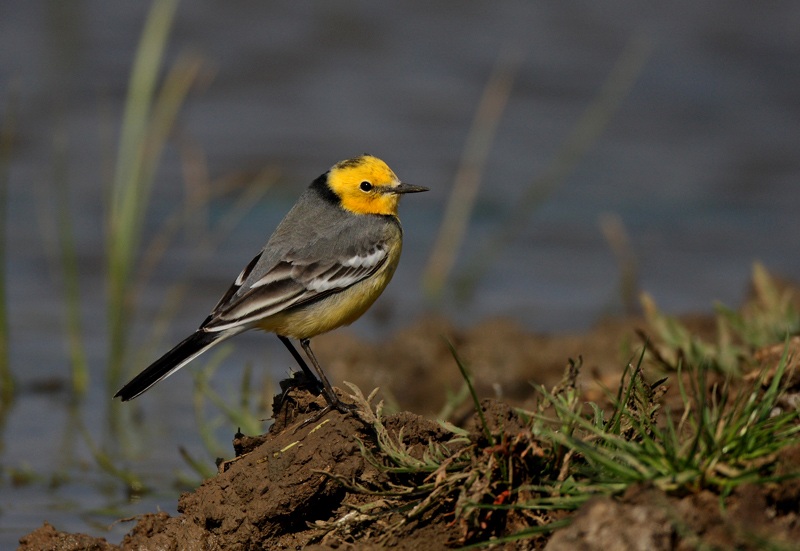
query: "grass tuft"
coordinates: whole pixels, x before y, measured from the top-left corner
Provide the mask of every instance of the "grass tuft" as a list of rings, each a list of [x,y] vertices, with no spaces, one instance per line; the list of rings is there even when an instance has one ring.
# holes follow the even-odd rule
[[[781,290],[762,264],[756,263],[753,268],[752,282],[753,296],[741,310],[736,311],[720,304],[716,305],[716,335],[714,341],[710,341],[696,334],[682,322],[661,312],[652,297],[645,293],[641,295],[641,303],[649,326],[657,338],[649,351],[657,363],[671,371],[676,371],[679,364],[704,365],[715,371],[732,374],[741,372],[742,364],[752,358],[754,350],[785,340],[788,336],[800,334],[800,311],[796,308],[792,289]]]
[[[646,350],[625,367],[618,389],[607,393],[608,404],[582,401],[578,385],[581,361],[569,361],[562,381],[551,390],[536,386],[540,402],[534,410],[515,409],[516,421],[507,416],[486,417],[475,395],[477,427],[474,433],[443,424],[452,436],[448,441],[430,441],[424,449],[406,444],[404,430],[389,430],[384,422],[381,402],[373,409],[374,391],[367,399],[351,384],[359,417],[373,428],[374,440],[359,442],[364,458],[386,476],[366,481],[338,480],[351,492],[375,499],[360,498],[355,509],[359,527],[380,521],[384,539],[401,534],[405,526],[431,515],[450,515],[461,530],[457,544],[478,547],[535,538],[568,524],[567,512],[574,511],[593,497],[619,495],[632,486],[644,483],[676,496],[708,489],[724,498],[741,484],[763,484],[800,476],[780,471],[777,458],[782,449],[800,445],[800,411],[788,401],[793,380],[788,343],[782,356],[747,379],[720,376],[709,363],[679,365],[672,382],[665,377],[650,382],[645,375]],[[325,532],[340,530],[348,519],[316,525]],[[454,355],[468,386],[470,379],[462,362]],[[674,397],[667,401],[668,383],[675,387]],[[493,417],[503,417],[505,426],[492,424]]]

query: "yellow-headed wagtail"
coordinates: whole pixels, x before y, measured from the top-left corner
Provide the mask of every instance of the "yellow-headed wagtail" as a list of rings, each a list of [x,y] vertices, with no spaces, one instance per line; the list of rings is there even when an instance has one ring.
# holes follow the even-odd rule
[[[338,163],[312,183],[278,226],[266,245],[245,268],[197,330],[126,384],[114,395],[125,401],[133,399],[176,371],[213,346],[246,330],[257,329],[275,333],[288,349],[311,382],[317,380],[288,338],[297,338],[320,379],[328,408],[347,409],[338,399],[310,347],[309,338],[355,321],[373,304],[393,276],[400,257],[402,245],[402,229],[397,214],[400,194],[427,191],[424,187],[402,183],[383,161],[373,156],[364,155]]]

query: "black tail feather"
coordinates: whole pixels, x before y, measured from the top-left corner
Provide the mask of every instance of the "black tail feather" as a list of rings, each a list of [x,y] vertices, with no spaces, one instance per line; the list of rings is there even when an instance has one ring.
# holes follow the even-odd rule
[[[116,393],[114,397],[118,397],[125,401],[135,398],[146,391],[161,380],[167,377],[188,363],[207,349],[231,335],[223,333],[211,333],[199,330],[173,348],[136,376]]]

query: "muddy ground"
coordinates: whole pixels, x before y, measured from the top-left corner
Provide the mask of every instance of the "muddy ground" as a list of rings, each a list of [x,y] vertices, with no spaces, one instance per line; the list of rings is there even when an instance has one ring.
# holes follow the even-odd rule
[[[469,521],[453,519],[458,496],[444,494],[418,515],[390,500],[353,491],[353,484],[375,489],[400,480],[366,460],[359,443],[378,455],[375,430],[362,415],[333,412],[314,423],[299,427],[301,421],[324,405],[323,400],[300,388],[288,392],[268,433],[257,437],[235,436],[236,459],[219,466],[220,473],[180,498],[177,517],[157,512],[133,519],[131,531],[118,546],[88,535],[63,533],[48,524],[19,540],[23,550],[131,549],[200,550],[295,549],[441,549],[460,547],[488,536],[508,535],[530,526],[571,518],[571,524],[553,533],[502,545],[506,549],[601,550],[761,549],[764,541],[781,543],[791,550],[800,540],[800,482],[741,487],[725,499],[704,489],[672,496],[647,486],[635,486],[618,496],[592,499],[576,512],[480,513]],[[561,382],[568,359],[584,358],[579,385],[584,399],[603,403],[602,386],[617,389],[622,369],[642,346],[636,329],[648,329],[641,320],[606,321],[584,335],[556,336],[531,335],[512,322],[496,319],[466,330],[458,330],[439,319],[428,319],[374,346],[337,333],[316,339],[318,356],[326,359],[329,376],[336,381],[351,381],[366,393],[378,386],[388,407],[400,412],[385,416],[386,429],[419,456],[431,440],[453,447],[452,434],[430,419],[445,405],[446,389],[456,392],[464,383],[443,336],[449,339],[472,371],[488,424],[513,448],[527,429],[511,407],[535,408],[535,394],[531,381],[551,387]],[[468,440],[475,445],[476,462],[482,461],[487,447],[469,399],[450,418],[470,431]],[[777,457],[780,472],[796,470],[800,464],[800,449],[789,449]],[[528,442],[519,476],[536,478],[536,450]],[[713,318],[701,316],[686,321],[696,335],[710,336],[714,330]],[[374,517],[365,513],[367,503],[383,513]]]

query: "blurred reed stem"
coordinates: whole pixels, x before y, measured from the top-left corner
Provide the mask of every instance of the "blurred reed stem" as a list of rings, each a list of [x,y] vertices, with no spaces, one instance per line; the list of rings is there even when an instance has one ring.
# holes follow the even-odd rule
[[[640,294],[637,261],[631,242],[623,222],[619,215],[611,213],[605,213],[599,217],[599,225],[602,232],[617,261],[620,280],[619,285],[619,297],[623,311],[626,316],[632,316],[639,312],[639,305],[638,298]]]
[[[9,88],[9,95],[0,131],[0,410],[4,410],[10,405],[14,398],[15,384],[9,361],[9,336],[8,309],[6,291],[6,235],[7,213],[7,195],[10,171],[10,162],[15,133],[17,98],[15,82]]]
[[[64,288],[67,340],[70,360],[71,386],[74,398],[78,400],[85,396],[89,383],[88,363],[83,339],[80,302],[80,277],[74,231],[71,214],[70,199],[70,187],[68,171],[68,151],[67,140],[63,129],[54,132],[54,194],[57,201],[56,212],[61,268]]]
[[[442,223],[423,275],[423,288],[428,297],[434,299],[441,298],[443,288],[452,269],[464,238],[480,185],[486,162],[497,132],[498,124],[507,104],[522,58],[520,50],[507,47],[499,56],[484,90],[462,153],[461,161],[446,205]]]
[[[228,345],[219,350],[199,369],[193,371],[194,380],[193,405],[199,433],[206,449],[212,457],[224,455],[229,442],[218,442],[215,436],[215,431],[224,421],[225,425],[238,427],[238,432],[249,435],[262,434],[263,417],[270,415],[268,411],[261,411],[262,401],[252,399],[259,391],[252,385],[252,368],[247,366],[242,375],[241,385],[238,391],[239,399],[238,404],[231,404],[210,386],[209,382],[231,349]],[[217,417],[210,419],[206,417],[206,408],[209,403],[220,413]]]
[[[518,200],[514,201],[510,213],[483,246],[476,249],[455,281],[458,296],[463,299],[469,298],[480,280],[495,263],[498,256],[517,236],[533,210],[541,204],[556,188],[562,184],[602,133],[641,73],[652,47],[651,42],[644,35],[636,34],[629,41],[598,94],[587,108],[545,173],[535,179]]]
[[[197,239],[199,250],[195,261],[187,264],[185,270],[187,278],[196,271],[230,234],[234,228],[258,203],[277,180],[279,172],[273,167],[266,167],[257,174],[253,180],[244,187],[229,208],[220,213],[219,219],[213,226],[193,228],[193,236]],[[213,197],[205,197],[201,200],[191,202],[184,208],[180,208],[167,217],[144,251],[137,273],[134,295],[138,296],[144,289],[145,284],[150,274],[164,255],[170,243],[180,229],[185,227],[191,221],[199,218],[198,211],[207,205]],[[188,288],[186,280],[181,279],[169,288],[151,327],[150,336],[145,346],[139,347],[133,359],[133,365],[141,366],[152,360],[152,350],[162,348],[162,338],[166,334],[169,324],[185,298]]]
[[[111,391],[115,390],[122,380],[127,341],[134,302],[131,292],[131,282],[144,224],[146,209],[152,188],[154,175],[169,130],[188,86],[185,76],[181,85],[177,86],[174,70],[170,73],[159,97],[156,96],[156,85],[178,0],[155,0],[151,6],[137,51],[131,75],[122,122],[117,158],[109,202],[107,246],[107,276],[109,333],[108,382]],[[176,93],[179,88],[183,93]]]

